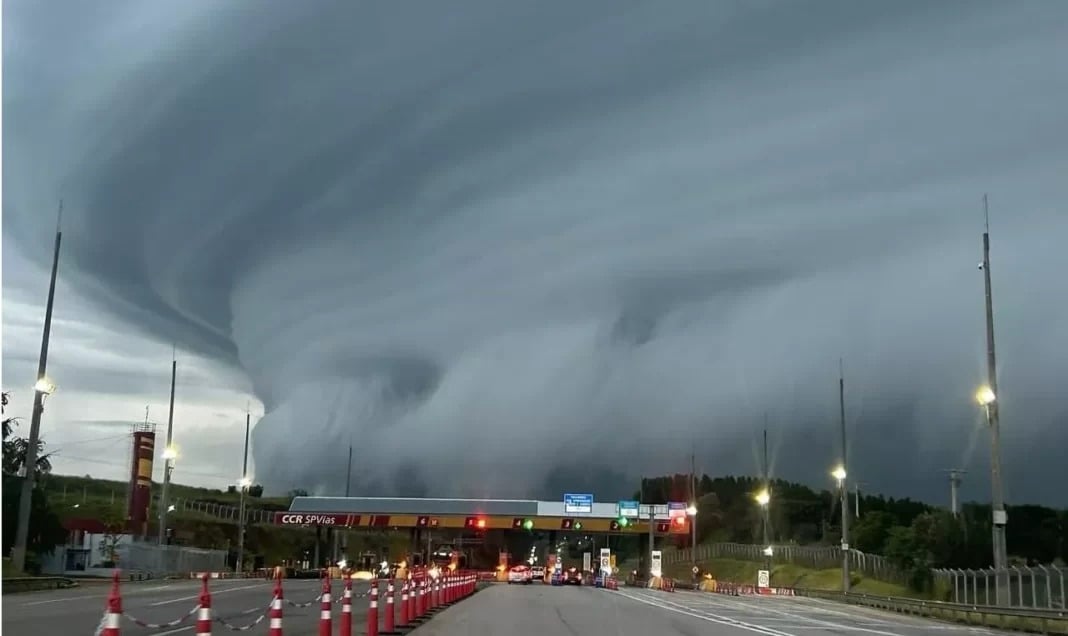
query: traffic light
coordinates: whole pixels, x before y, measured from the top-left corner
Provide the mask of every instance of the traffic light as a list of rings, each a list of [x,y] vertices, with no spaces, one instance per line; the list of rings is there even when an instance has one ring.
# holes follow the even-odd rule
[[[486,519],[482,517],[467,517],[465,520],[465,528],[473,530],[482,530],[486,529],[487,525]]]
[[[582,529],[582,525],[581,521],[575,521],[573,528],[576,530],[580,530]]]
[[[678,516],[680,517],[674,517],[672,521],[676,528],[676,529],[685,527],[686,521],[684,517]]]
[[[534,523],[532,519],[522,518],[514,518],[512,528],[517,529],[532,530],[534,526]]]
[[[419,516],[417,520],[417,527],[423,528],[429,525],[429,516]]]
[[[574,523],[574,519],[563,519],[561,523],[561,530],[572,530]]]
[[[624,528],[628,526],[630,522],[628,518],[626,517],[620,517],[617,521],[617,523],[620,528]]]
[[[528,531],[532,530],[534,526],[534,522],[530,519],[526,519],[523,523],[523,528]]]
[[[430,523],[429,524],[431,528],[437,528],[439,524],[439,519],[435,517],[434,517],[430,519]]]
[[[616,532],[620,531],[621,527],[619,520],[612,520],[610,523],[610,532]]]
[[[663,533],[667,533],[670,529],[670,523],[662,521],[657,521],[656,532]]]

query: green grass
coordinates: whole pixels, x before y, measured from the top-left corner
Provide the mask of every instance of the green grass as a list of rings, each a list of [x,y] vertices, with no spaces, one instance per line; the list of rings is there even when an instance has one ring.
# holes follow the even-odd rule
[[[841,589],[842,574],[841,569],[813,569],[788,563],[773,565],[771,572],[771,585],[775,587],[802,588],[819,590],[836,591]],[[748,561],[725,559],[715,559],[697,563],[703,572],[709,572],[715,580],[755,585],[759,571],[764,566],[760,563]],[[851,578],[851,588],[853,592],[880,595],[918,598],[923,596],[902,585],[866,578],[854,573]],[[664,568],[666,576],[682,580],[690,580],[690,562],[668,564]]]
[[[25,574],[13,568],[13,564],[10,558],[3,558],[2,563],[2,578],[13,578],[26,576]]]

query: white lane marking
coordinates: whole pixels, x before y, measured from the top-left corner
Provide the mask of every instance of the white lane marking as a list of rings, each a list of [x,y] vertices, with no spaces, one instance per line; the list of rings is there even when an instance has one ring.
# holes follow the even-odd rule
[[[813,617],[786,611],[771,607],[769,603],[761,603],[760,610],[781,616],[788,617],[800,622],[822,627],[855,632],[859,632],[875,634],[882,636],[906,636],[899,632],[894,632],[871,628],[832,622],[823,620]],[[745,607],[744,603],[736,603],[732,601],[723,601],[727,604],[733,605],[735,607]],[[852,618],[856,619],[857,617],[853,614]]]
[[[726,617],[716,616],[710,613],[706,614],[696,612],[687,608],[680,608],[672,607],[630,594],[619,589],[616,593],[626,598],[661,609],[685,615],[718,624],[742,629],[768,636],[796,636],[798,635],[758,625],[747,623]]]
[[[28,602],[21,605],[26,606],[31,606],[70,601],[77,600],[98,599],[103,598],[99,595],[84,595],[82,596],[73,596]]]
[[[170,634],[174,634],[183,632],[194,628],[194,626],[187,626],[163,632],[158,632],[155,636],[166,636]]]
[[[154,607],[159,606],[186,601],[195,600],[199,600],[199,594],[176,598],[149,604],[150,607]],[[235,591],[257,588],[262,588],[264,587],[261,582],[260,584],[247,585],[216,590],[211,591],[212,596]],[[161,634],[156,636],[162,636]]]

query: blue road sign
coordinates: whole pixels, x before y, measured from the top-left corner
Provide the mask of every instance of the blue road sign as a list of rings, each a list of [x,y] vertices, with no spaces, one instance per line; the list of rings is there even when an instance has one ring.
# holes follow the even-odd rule
[[[619,517],[637,518],[639,515],[639,510],[640,506],[638,501],[624,500],[618,502],[617,509],[617,513]]]
[[[565,514],[587,514],[592,513],[593,499],[593,494],[579,494],[569,493],[564,495],[564,510]]]

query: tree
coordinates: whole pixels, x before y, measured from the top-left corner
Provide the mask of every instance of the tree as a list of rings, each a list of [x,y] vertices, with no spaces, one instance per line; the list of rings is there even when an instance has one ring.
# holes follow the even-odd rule
[[[3,445],[2,468],[4,474],[17,475],[24,467],[29,446],[29,440],[25,438],[13,437],[14,429],[19,423],[19,417],[4,418],[2,423]],[[44,475],[51,472],[52,466],[50,461],[51,453],[44,453],[45,443],[39,439],[36,444],[37,455],[35,478],[39,478]],[[6,391],[0,394],[0,413],[4,413],[9,402],[9,395]]]
[[[303,489],[297,488],[289,491],[288,496],[293,497],[308,496],[308,492]]]
[[[3,419],[2,425],[3,441],[3,455],[2,512],[3,524],[2,549],[6,555],[13,545],[16,531],[23,478],[17,474],[25,463],[27,443],[24,439],[9,439],[17,423],[17,417]],[[66,532],[41,489],[34,489],[31,501],[30,523],[27,550],[28,554],[27,569],[33,571],[37,569],[37,556],[51,552],[66,541]],[[47,454],[36,461],[38,479],[51,471],[51,465]],[[0,392],[0,413],[5,413],[9,400],[9,393]],[[38,447],[43,449],[43,441]]]
[[[862,515],[851,529],[851,542],[855,548],[863,552],[873,554],[883,554],[889,537],[889,530],[895,526],[896,517],[892,514],[878,509]]]
[[[116,566],[118,559],[118,546],[125,529],[125,522],[119,514],[113,511],[106,516],[104,523],[104,532],[101,538],[101,542],[99,547],[100,555],[103,561],[102,567],[108,568]]]
[[[247,493],[250,497],[255,497],[257,498],[262,497],[263,491],[263,486],[259,484],[254,484],[248,488]]]

